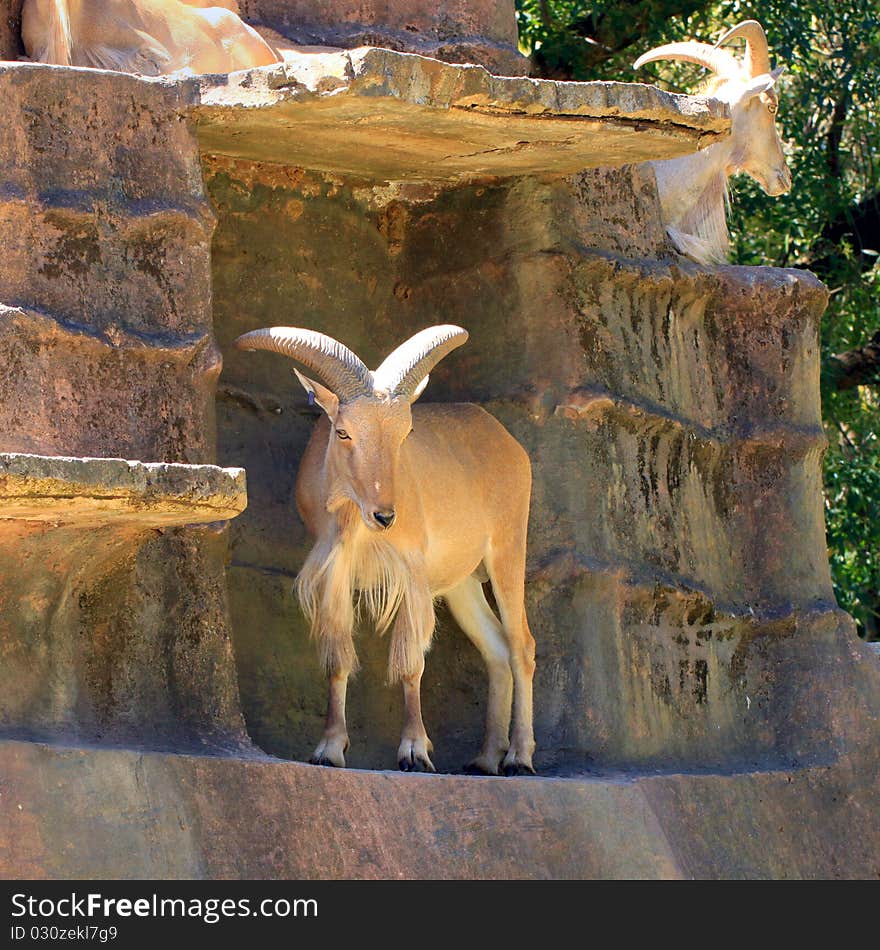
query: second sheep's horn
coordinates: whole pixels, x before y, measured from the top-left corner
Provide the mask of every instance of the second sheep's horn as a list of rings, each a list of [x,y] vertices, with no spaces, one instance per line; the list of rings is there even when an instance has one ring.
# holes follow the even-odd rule
[[[741,73],[741,68],[733,54],[728,51],[696,41],[687,41],[667,44],[655,48],[641,55],[632,66],[636,70],[647,63],[662,60],[684,61],[698,64],[712,71],[723,78],[737,78]]]
[[[750,77],[754,77],[770,73],[769,49],[766,34],[760,23],[755,20],[746,20],[725,32],[715,45],[716,50],[734,38],[743,37],[746,41],[746,52],[745,61]]]

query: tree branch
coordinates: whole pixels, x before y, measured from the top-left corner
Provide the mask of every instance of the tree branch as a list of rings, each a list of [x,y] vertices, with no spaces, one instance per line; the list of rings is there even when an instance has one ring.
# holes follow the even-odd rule
[[[880,194],[875,193],[868,196],[858,203],[844,209],[825,225],[819,239],[810,251],[807,261],[811,269],[821,276],[828,273],[832,268],[836,251],[828,245],[835,247],[848,238],[859,258],[860,270],[868,270],[875,265],[880,247]]]
[[[880,385],[880,330],[877,330],[868,342],[860,347],[831,356],[826,360],[825,373],[827,380],[838,390],[845,391],[860,385]]]
[[[566,22],[558,11],[556,23],[545,0],[538,0],[538,15],[543,27],[553,41],[532,52],[532,60],[536,75],[543,78],[566,79],[595,75],[599,66],[636,43],[660,35],[671,17],[688,15],[708,7],[710,0],[621,0],[597,12],[591,11],[577,18],[573,10],[568,14],[574,18]]]
[[[840,149],[849,103],[849,93],[845,90],[835,103],[826,137],[826,163],[830,177],[839,181],[842,177],[840,158]]]
[[[651,26],[664,25],[669,18],[677,16],[687,16],[708,6],[706,0],[620,0],[620,2],[598,14],[592,13],[573,22],[570,27],[573,33],[593,41],[586,48],[584,54],[588,66],[598,65],[651,33]]]

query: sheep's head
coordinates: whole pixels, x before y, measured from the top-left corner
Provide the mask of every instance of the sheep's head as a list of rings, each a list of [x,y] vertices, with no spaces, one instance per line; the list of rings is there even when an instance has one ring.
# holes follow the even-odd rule
[[[455,326],[435,326],[419,332],[391,353],[376,371],[370,371],[354,352],[329,336],[300,328],[278,327],[256,330],[236,338],[235,347],[247,350],[264,349],[286,355],[316,374],[318,380],[295,370],[299,380],[330,420],[330,436],[327,448],[328,510],[333,512],[348,502],[356,504],[367,527],[375,531],[390,529],[396,518],[396,489],[401,448],[412,430],[412,405],[424,390],[430,370],[447,354],[468,340],[467,331]]]
[[[696,63],[710,69],[715,76],[711,94],[731,107],[731,148],[726,171],[728,175],[742,171],[754,178],[768,195],[779,195],[791,190],[791,177],[775,125],[778,103],[775,86],[784,69],[780,68],[771,70],[767,40],[763,28],[756,20],[743,21],[725,33],[714,46],[694,41],[668,44],[645,53],[633,64],[636,69],[649,62],[666,59]],[[745,55],[741,61],[722,45],[739,36],[746,40]]]

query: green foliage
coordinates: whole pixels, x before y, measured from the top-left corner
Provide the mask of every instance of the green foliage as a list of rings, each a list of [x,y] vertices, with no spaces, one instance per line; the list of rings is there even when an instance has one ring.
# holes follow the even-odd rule
[[[606,79],[637,80],[630,66],[639,53],[633,51],[635,43],[642,49],[682,36],[690,22],[697,26],[706,22],[701,8],[708,6],[705,0],[517,0],[517,13],[521,44],[526,52],[532,54],[542,76],[579,80]]]
[[[877,505],[880,498],[880,449],[877,432],[877,402],[875,393],[865,387],[861,390],[852,390],[843,398],[826,399],[825,410],[826,422],[832,441],[825,463],[826,523],[828,544],[837,595],[841,606],[856,617],[865,635],[876,638],[880,624],[877,592],[880,588],[880,529],[877,517]]]
[[[789,68],[782,92],[780,119],[795,183],[792,193],[778,200],[768,200],[752,182],[738,186],[732,219],[737,262],[814,267],[833,291],[822,326],[821,345],[824,358],[862,345],[880,326],[880,272],[876,266],[878,246],[859,254],[851,237],[823,238],[823,230],[831,223],[845,221],[848,210],[880,190],[880,117],[876,97],[880,75],[880,13],[876,2],[780,3],[775,0],[766,7],[772,47]],[[840,392],[826,374],[823,378],[823,413],[829,444],[825,465],[827,539],[836,593],[840,604],[857,618],[863,635],[877,636],[880,602],[880,458],[878,389],[868,385]]]
[[[700,67],[667,63],[648,64],[637,77],[630,65],[641,52],[661,43],[690,38],[714,41],[724,29],[750,17],[764,24],[775,61],[788,67],[780,89],[779,123],[794,179],[793,193],[776,199],[765,196],[754,182],[742,175],[731,181],[733,200],[730,222],[736,263],[813,267],[833,291],[821,335],[822,358],[863,345],[880,327],[880,112],[880,0],[696,0],[517,0],[521,44],[531,54],[538,73],[550,77],[654,82],[673,91],[697,91],[706,73]],[[855,615],[864,634],[877,636],[880,625],[880,410],[880,383],[839,391],[832,375],[823,374],[823,412],[829,444],[825,462],[827,537],[836,592],[841,605]],[[862,246],[848,231],[859,214]]]

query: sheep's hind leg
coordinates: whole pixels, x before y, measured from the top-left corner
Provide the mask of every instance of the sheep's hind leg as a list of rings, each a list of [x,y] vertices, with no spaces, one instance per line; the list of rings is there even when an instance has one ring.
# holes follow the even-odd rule
[[[502,771],[506,776],[535,772],[532,761],[535,747],[533,724],[533,680],[535,668],[535,642],[530,630],[524,605],[525,543],[523,538],[520,544],[511,541],[490,549],[486,564],[509,648],[514,685],[513,722],[510,745],[502,764]]]
[[[509,748],[509,731],[511,715],[513,683],[510,662],[510,654],[501,624],[486,600],[482,585],[473,574],[443,596],[455,620],[479,651],[486,665],[489,679],[485,736],[480,754],[467,766],[467,770],[487,774],[498,774],[500,762]]]
[[[345,708],[347,685],[349,674],[348,670],[331,674],[329,678],[329,694],[326,721],[323,735],[310,760],[311,764],[340,767],[345,767],[344,753],[350,748],[345,717]]]

